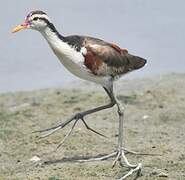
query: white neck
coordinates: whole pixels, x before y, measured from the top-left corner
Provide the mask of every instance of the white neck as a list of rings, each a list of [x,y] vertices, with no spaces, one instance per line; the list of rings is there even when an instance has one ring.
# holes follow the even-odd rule
[[[48,27],[43,31],[41,33],[47,41],[50,46],[54,52],[63,64],[65,59],[69,59],[73,60],[76,59],[76,61],[82,61],[82,54],[79,52],[78,52],[66,42],[65,42],[61,39],[59,37],[57,34],[57,33],[54,32]]]
[[[61,58],[65,56],[69,56],[71,55],[71,51],[73,51],[75,50],[71,47],[65,42],[61,39],[59,37],[56,32],[54,32],[48,27],[43,31],[41,33],[47,41],[50,46],[54,52],[58,57],[61,61]]]
[[[55,42],[56,43],[60,41],[61,41],[55,32],[54,32],[48,27],[47,27],[42,31],[40,31],[43,36],[47,41],[51,47],[54,47],[55,46]]]

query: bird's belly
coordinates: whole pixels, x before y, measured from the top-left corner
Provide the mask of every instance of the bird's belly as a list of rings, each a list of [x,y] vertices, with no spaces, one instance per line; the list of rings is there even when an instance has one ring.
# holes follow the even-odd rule
[[[76,76],[82,79],[94,82],[101,85],[106,86],[108,82],[110,79],[110,77],[100,76],[95,75],[88,70],[84,64],[84,58],[80,53],[75,56],[71,57],[66,56],[58,52],[54,51],[54,52],[60,61],[64,66],[69,71]]]

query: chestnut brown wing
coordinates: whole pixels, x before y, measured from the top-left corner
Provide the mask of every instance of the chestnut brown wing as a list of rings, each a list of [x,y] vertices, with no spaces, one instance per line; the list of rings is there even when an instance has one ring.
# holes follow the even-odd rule
[[[122,49],[116,45],[115,44],[107,43],[101,40],[92,38],[86,38],[84,42],[84,46],[86,47],[87,51],[87,53],[85,57],[85,65],[95,74],[110,75],[114,75],[112,76],[123,74],[133,70],[138,69],[144,66],[146,62],[146,60],[140,57],[129,54],[127,50],[126,49]]]

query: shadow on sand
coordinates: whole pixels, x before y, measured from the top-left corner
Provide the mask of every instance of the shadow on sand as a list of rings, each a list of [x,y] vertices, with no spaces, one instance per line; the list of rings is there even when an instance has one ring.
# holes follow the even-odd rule
[[[57,159],[53,160],[44,161],[44,164],[48,165],[52,164],[61,163],[76,162],[79,163],[79,162],[81,163],[86,162],[99,161],[97,160],[93,160],[95,159],[103,157],[101,156],[106,156],[109,154],[99,154],[95,156],[84,156],[86,157],[82,156],[77,156],[69,157],[65,158],[65,157],[61,159]],[[105,161],[106,160],[101,160],[101,161]],[[107,160],[109,159],[105,159]]]

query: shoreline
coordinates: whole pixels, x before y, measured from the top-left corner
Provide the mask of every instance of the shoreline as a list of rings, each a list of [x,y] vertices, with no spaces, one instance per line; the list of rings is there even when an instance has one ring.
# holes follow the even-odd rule
[[[61,89],[65,90],[72,89],[83,89],[83,87],[88,87],[88,91],[101,89],[101,86],[96,84],[95,83],[86,81],[81,79],[77,79],[67,83],[66,82],[64,86],[61,85],[61,86],[58,85],[49,87],[37,88],[29,88],[27,89],[26,87],[21,90],[22,89],[18,89],[10,91],[0,91],[0,95],[1,95],[9,93],[29,92],[44,90],[55,89]],[[119,79],[119,80],[115,82],[115,86],[117,87],[121,86],[121,84],[127,85],[128,86],[128,90],[130,85],[132,88],[132,82],[137,83],[137,81],[144,81],[157,81],[157,79],[165,78],[166,77],[170,77],[174,78],[180,76],[184,76],[185,74],[185,73],[181,73],[171,72],[171,73],[152,75],[148,77],[145,76],[141,77],[131,77],[130,79],[129,75],[124,76]],[[142,86],[144,86],[143,82],[142,82]],[[139,82],[138,85],[139,87]]]

